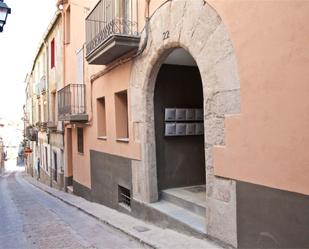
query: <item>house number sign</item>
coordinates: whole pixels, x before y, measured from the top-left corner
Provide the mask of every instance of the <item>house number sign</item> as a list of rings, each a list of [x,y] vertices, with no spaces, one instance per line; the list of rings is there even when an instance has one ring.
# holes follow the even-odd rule
[[[168,30],[164,32],[163,33],[163,40],[165,40],[169,38],[170,36],[170,34]]]

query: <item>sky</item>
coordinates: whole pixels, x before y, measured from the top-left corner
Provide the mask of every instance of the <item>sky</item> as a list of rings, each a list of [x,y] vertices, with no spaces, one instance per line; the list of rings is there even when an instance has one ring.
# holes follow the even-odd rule
[[[25,100],[25,82],[26,74],[30,71],[33,60],[40,41],[50,22],[56,10],[56,0],[3,0],[11,9],[11,14],[7,17],[7,22],[2,33],[0,33],[0,118],[8,119],[14,121],[21,120],[23,113],[22,107]]]

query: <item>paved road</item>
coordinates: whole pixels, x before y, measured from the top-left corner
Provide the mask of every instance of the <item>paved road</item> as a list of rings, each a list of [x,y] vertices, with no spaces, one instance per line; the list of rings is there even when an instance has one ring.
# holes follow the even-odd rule
[[[103,224],[91,217],[34,187],[21,177],[21,172],[11,171],[0,174],[0,249],[20,249],[24,248],[29,249],[48,249],[55,248],[60,249],[64,248],[69,249],[92,248],[118,249],[125,248],[148,248],[128,236]]]

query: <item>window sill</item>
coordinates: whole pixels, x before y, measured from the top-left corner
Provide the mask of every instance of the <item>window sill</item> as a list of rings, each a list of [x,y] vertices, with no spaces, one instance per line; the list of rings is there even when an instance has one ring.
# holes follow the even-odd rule
[[[83,156],[84,156],[84,152],[78,152],[78,155]]]
[[[129,138],[117,138],[116,141],[119,142],[129,143]]]
[[[96,138],[99,140],[107,140],[107,136],[100,136]]]

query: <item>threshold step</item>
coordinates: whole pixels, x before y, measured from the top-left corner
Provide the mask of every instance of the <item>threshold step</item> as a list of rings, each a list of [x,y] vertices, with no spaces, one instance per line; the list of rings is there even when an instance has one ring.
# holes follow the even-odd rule
[[[206,233],[205,226],[205,216],[204,218],[189,211],[183,208],[164,200],[154,203],[150,204],[151,208],[152,208],[165,215],[175,220],[176,221],[175,226],[180,223],[188,227],[194,231],[202,235]],[[176,229],[177,231],[177,226]]]
[[[164,190],[161,193],[161,199],[170,202],[175,205],[183,208],[187,210],[204,218],[206,215],[206,188],[203,184],[199,186],[186,187],[180,188],[176,188]]]
[[[71,186],[67,186],[67,192],[71,194],[73,194],[73,186],[69,185]]]

